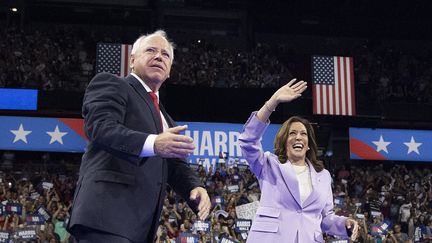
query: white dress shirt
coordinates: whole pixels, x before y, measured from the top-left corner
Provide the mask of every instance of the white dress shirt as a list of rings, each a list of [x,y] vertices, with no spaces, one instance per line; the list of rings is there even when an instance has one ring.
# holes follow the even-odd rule
[[[140,154],[140,157],[148,157],[155,156],[154,147],[155,138],[157,137],[157,134],[150,134],[145,141],[143,148]],[[139,80],[139,81],[143,86],[147,92],[152,92],[152,91],[139,76],[134,73],[130,74]],[[169,127],[167,122],[162,112],[160,112],[160,113],[162,120],[163,127],[163,131],[167,130]],[[158,104],[159,102],[159,91],[155,92],[155,93],[158,99]]]

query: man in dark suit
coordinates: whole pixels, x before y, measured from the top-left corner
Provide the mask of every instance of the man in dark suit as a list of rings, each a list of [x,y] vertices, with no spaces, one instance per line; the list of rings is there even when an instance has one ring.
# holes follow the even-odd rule
[[[83,115],[85,119],[85,128],[89,141],[80,169],[71,216],[68,228],[78,242],[125,242],[132,243],[153,242],[157,228],[165,194],[167,183],[182,197],[189,200],[190,205],[196,210],[201,221],[208,216],[211,204],[207,193],[197,176],[190,168],[184,158],[195,149],[192,138],[180,134],[188,126],[177,126],[161,105],[158,104],[158,90],[169,75],[173,59],[173,44],[169,42],[164,31],[158,31],[140,38],[134,43],[131,53],[130,64],[132,73],[124,79],[107,73],[97,74],[90,83],[85,94],[83,104]]]

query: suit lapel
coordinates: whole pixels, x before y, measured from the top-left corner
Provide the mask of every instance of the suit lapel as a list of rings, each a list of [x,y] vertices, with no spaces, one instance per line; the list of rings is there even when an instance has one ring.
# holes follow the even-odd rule
[[[320,192],[319,194],[319,190],[318,186],[319,186],[318,182],[320,181],[319,176],[319,175],[315,170],[315,169],[312,164],[308,161],[309,166],[310,170],[311,179],[312,185],[312,190],[311,194],[307,197],[303,204],[303,207],[305,207],[309,205],[318,199]]]
[[[294,170],[292,167],[291,163],[288,161],[284,164],[279,163],[278,165],[281,172],[282,177],[289,191],[293,197],[301,208],[301,204],[300,195],[298,181],[295,174]]]
[[[170,116],[169,116],[164,107],[162,103],[163,102],[159,102],[159,104],[161,111],[164,116],[166,121],[167,121],[168,125],[168,127],[173,127],[175,126],[174,122]]]
[[[155,125],[157,128],[158,133],[162,133],[163,129],[160,124],[161,124],[160,117],[151,97],[140,82],[134,76],[130,75],[129,75],[125,78],[145,102],[149,109],[150,109]]]

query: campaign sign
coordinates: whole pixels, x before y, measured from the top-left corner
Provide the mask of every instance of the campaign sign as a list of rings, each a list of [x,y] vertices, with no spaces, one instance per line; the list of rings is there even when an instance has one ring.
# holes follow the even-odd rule
[[[250,167],[246,164],[241,164],[237,165],[237,166],[239,170],[240,171],[244,171],[248,169]]]
[[[181,233],[176,239],[176,243],[198,243],[199,241],[199,236],[195,235],[196,234],[186,233]]]
[[[40,194],[37,192],[32,192],[30,195],[30,199],[33,200],[35,200],[39,198]]]
[[[45,223],[45,218],[41,215],[27,215],[26,217],[26,221],[28,225],[41,225]]]
[[[52,188],[53,188],[53,183],[49,182],[43,182],[42,185],[43,189],[48,190]]]
[[[220,196],[216,196],[212,198],[212,203],[215,205],[219,204],[222,205],[224,204],[224,198]]]
[[[227,190],[231,193],[237,193],[239,190],[239,185],[231,185],[227,187]]]
[[[241,181],[240,180],[240,176],[236,174],[232,175],[231,179],[235,182]]]
[[[392,224],[392,221],[387,219],[385,220],[384,221],[380,227],[383,231],[387,233],[388,229],[391,228]]]
[[[253,220],[255,216],[255,214],[259,206],[259,201],[254,201],[254,202],[246,204],[240,205],[241,206],[236,206],[236,213],[239,219],[240,218],[245,219],[249,219]]]
[[[377,217],[381,215],[381,212],[377,211],[371,211],[371,215],[374,217]]]
[[[249,190],[253,189],[253,188],[258,186],[258,185],[257,181],[254,181],[253,183],[247,186],[247,187]]]
[[[21,229],[16,231],[15,236],[17,239],[24,240],[33,240],[37,239],[37,234],[35,229],[28,228],[26,229]]]
[[[241,238],[241,239],[246,240],[248,236],[248,232],[244,232],[240,234]]]
[[[224,236],[220,239],[219,243],[237,243],[239,242],[231,238],[226,238],[228,237]]]
[[[14,214],[22,215],[22,205],[19,203],[7,203],[5,207],[5,210],[6,214],[11,214],[16,213]]]
[[[375,224],[371,224],[370,226],[371,230],[371,235],[376,236],[384,235],[387,234],[388,230],[392,224],[390,220],[384,220],[384,222],[383,223],[379,225]]]
[[[373,236],[379,236],[383,234],[383,230],[381,229],[380,225],[375,224],[371,224],[370,227],[370,234]]]
[[[47,221],[51,218],[50,214],[47,211],[43,206],[40,206],[37,210],[36,212],[40,215],[44,217],[43,218]]]
[[[207,221],[199,221],[201,220],[194,222],[194,229],[197,231],[210,232],[210,223]]]
[[[237,219],[235,222],[235,231],[238,233],[248,232],[252,224],[252,220],[246,219]]]
[[[344,205],[344,198],[340,197],[336,197],[334,200],[334,203],[340,207],[343,207]]]
[[[8,243],[10,242],[9,237],[10,239],[10,233],[6,231],[0,231],[0,243]]]

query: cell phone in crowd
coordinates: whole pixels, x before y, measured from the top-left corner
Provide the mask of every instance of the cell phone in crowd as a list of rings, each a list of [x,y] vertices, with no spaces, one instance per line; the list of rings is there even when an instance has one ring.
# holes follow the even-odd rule
[[[364,219],[364,214],[356,214],[356,217],[360,219]]]

